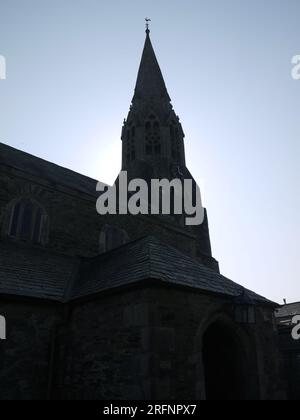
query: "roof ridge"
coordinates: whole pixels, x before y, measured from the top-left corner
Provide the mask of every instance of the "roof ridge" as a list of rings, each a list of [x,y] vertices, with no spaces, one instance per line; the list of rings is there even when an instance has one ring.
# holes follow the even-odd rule
[[[81,177],[88,179],[92,181],[98,182],[97,180],[87,175],[82,174],[73,170],[69,168],[50,161],[51,160],[45,160],[47,159],[32,154],[28,152],[14,147],[9,145],[2,142],[0,142],[0,147],[6,148],[14,152],[21,153],[26,156],[32,158],[37,161],[40,161],[49,165],[51,165],[61,169],[80,176]],[[3,162],[4,165],[11,166],[11,165],[4,163]]]
[[[152,235],[151,235],[147,238],[152,239],[153,239],[160,244],[164,245],[165,246],[186,259],[197,265],[208,272],[225,280],[230,283],[236,287],[240,287],[239,288],[247,293],[250,293],[251,298],[255,300],[259,299],[259,300],[263,299],[267,302],[268,302],[276,304],[265,297],[241,285],[240,284],[217,272],[212,269],[199,261],[194,259],[192,256],[187,255],[173,246]]]
[[[116,254],[120,252],[121,250],[126,248],[130,245],[133,245],[146,240],[152,236],[143,236],[143,237],[132,240],[128,242],[110,250],[106,252],[100,254],[93,257],[82,257],[82,259],[88,262],[91,261],[91,262],[94,261],[99,260],[106,259],[110,257],[114,254]]]

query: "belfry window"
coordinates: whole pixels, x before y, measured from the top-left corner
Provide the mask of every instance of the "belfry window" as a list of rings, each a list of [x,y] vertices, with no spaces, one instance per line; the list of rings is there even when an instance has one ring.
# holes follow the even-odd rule
[[[32,242],[37,244],[41,244],[43,240],[43,233],[45,233],[46,221],[46,216],[42,208],[36,203],[29,199],[24,199],[19,201],[12,207],[10,217],[10,222],[8,228],[8,236],[17,239],[27,242]]]
[[[126,153],[127,163],[129,163],[131,161],[135,160],[136,156],[135,140],[136,130],[134,126],[127,128],[126,137]]]
[[[151,115],[145,125],[146,146],[145,147],[146,155],[151,156],[157,156],[161,154],[161,138],[160,125],[155,116]]]

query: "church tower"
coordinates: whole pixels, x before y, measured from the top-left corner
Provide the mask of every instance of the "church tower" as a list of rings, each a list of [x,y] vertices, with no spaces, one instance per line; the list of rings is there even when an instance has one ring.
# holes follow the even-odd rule
[[[188,179],[193,181],[194,197],[196,196],[196,183],[186,166],[184,141],[185,135],[179,118],[175,112],[158,62],[150,38],[150,31],[147,24],[145,44],[139,69],[133,98],[128,116],[123,125],[122,132],[122,170],[127,172],[128,180],[137,178],[145,180],[149,186],[152,179],[166,179],[170,180],[179,179]],[[218,264],[212,257],[207,215],[205,210],[205,219],[201,225],[190,227],[184,225],[183,218],[172,213],[173,224],[195,236],[196,245],[194,255],[212,268],[218,271]]]

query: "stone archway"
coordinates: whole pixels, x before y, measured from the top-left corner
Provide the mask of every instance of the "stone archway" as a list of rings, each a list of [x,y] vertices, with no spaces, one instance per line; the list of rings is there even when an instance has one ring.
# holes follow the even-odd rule
[[[203,338],[202,356],[203,360],[204,374],[205,392],[207,400],[241,400],[246,399],[247,390],[245,389],[247,380],[247,358],[241,341],[235,331],[227,325],[219,320],[211,324],[204,333]]]
[[[255,400],[259,399],[260,393],[260,385],[258,379],[258,373],[256,339],[252,331],[248,331],[234,321],[229,315],[222,311],[217,311],[213,308],[202,321],[198,329],[195,339],[195,351],[193,360],[195,361],[195,395],[196,399],[205,400]]]

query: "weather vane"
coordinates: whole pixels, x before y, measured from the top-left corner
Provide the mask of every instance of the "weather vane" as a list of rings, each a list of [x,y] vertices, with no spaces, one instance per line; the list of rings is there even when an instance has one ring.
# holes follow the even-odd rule
[[[149,22],[151,22],[151,19],[147,18],[145,18],[146,24],[146,30],[149,31]]]

